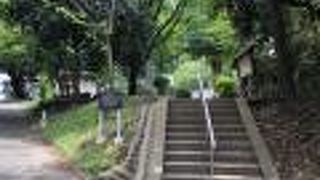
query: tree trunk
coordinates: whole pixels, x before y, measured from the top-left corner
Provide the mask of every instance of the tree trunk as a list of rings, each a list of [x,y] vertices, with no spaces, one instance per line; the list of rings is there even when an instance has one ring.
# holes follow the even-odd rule
[[[64,96],[66,94],[65,91],[65,86],[62,78],[61,77],[57,77],[58,86],[59,90],[59,96]]]
[[[24,82],[23,75],[19,72],[12,70],[11,71],[10,69],[9,74],[11,78],[11,84],[15,94],[18,98],[26,98],[26,94],[24,90]]]
[[[81,77],[79,76],[81,76],[79,71],[75,71],[72,76],[73,76],[72,80],[73,90],[75,97],[79,97],[80,95],[80,81]]]
[[[294,78],[295,66],[295,60],[293,52],[291,51],[289,38],[287,33],[286,22],[286,8],[284,3],[281,3],[277,0],[272,0],[265,3],[266,11],[265,18],[269,18],[269,25],[268,23],[269,31],[270,35],[274,38],[275,42],[275,48],[278,56],[279,62],[279,70],[281,71],[278,73],[286,79],[286,85],[281,86],[287,86],[287,88],[294,97],[296,94],[296,87]],[[279,87],[284,88],[286,87]]]
[[[129,79],[129,95],[136,95],[137,93],[137,84],[138,72],[136,68],[132,67],[130,68]]]

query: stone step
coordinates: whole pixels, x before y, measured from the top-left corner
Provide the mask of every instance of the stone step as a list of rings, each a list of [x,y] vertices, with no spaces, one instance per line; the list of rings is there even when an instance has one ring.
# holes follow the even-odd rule
[[[166,139],[169,140],[205,140],[208,138],[208,134],[206,131],[190,132],[185,133],[183,132],[170,132],[170,131],[166,133]],[[248,137],[246,133],[244,132],[215,132],[215,137],[217,141],[222,140],[226,140],[224,141],[231,140],[248,140]]]
[[[168,161],[164,163],[164,172],[169,173],[181,173],[186,172],[191,173],[210,174],[212,166],[210,162],[202,161],[188,161],[190,162],[182,161]],[[258,165],[254,163],[234,163],[219,162],[215,161],[213,164],[214,173],[217,174],[226,174],[247,175],[254,175],[258,176],[261,173]]]
[[[213,102],[211,101],[209,104],[210,108],[217,109],[237,109],[237,104],[235,102],[229,103]]]
[[[204,113],[204,109],[201,105],[200,107],[194,108],[189,108],[179,107],[173,108],[170,110],[170,114],[191,114],[202,115]],[[212,114],[234,114],[232,113],[238,114],[238,110],[235,108],[222,108],[210,107],[210,111],[208,111]]]
[[[189,118],[187,119],[179,117],[172,117],[174,118],[170,118],[167,122],[167,124],[204,124],[206,123],[205,118],[200,118],[202,117],[198,118],[197,117],[193,118]]]
[[[203,118],[204,116],[204,112],[200,112],[201,111],[197,112],[189,112],[173,113],[169,113],[168,119],[169,117],[169,119],[173,118],[188,119],[194,119]],[[222,112],[213,112],[215,113],[210,112],[210,116],[222,119],[220,118],[239,118],[239,115],[237,111],[231,112],[226,112],[220,111]]]
[[[194,105],[186,104],[173,104],[169,105],[171,112],[176,112],[187,111],[189,112],[196,111],[194,112],[201,111],[199,112],[203,111],[203,104]],[[209,103],[209,109],[212,111],[237,111],[237,106],[235,103],[231,104],[223,104],[213,103]]]
[[[207,136],[207,123],[204,117],[204,110],[201,101],[183,99],[170,100],[168,118],[166,125],[164,160],[164,169],[163,180],[244,180],[262,180],[261,176],[262,174],[253,148],[245,127],[239,113],[234,99],[215,99],[210,102],[210,114],[212,118],[217,144],[217,148],[213,151],[214,159],[213,163],[210,162],[211,152]],[[210,176],[211,170],[214,170],[214,176]]]
[[[217,149],[215,150],[220,151],[233,150],[250,151],[253,149],[251,142],[248,140],[232,140],[224,141],[218,140],[217,143]]]
[[[190,123],[191,124],[168,124],[166,128],[166,132],[201,132],[207,129],[206,124],[199,125]],[[214,128],[215,132],[219,133],[220,132],[246,132],[246,128],[241,124],[214,124]]]
[[[201,100],[197,100],[187,99],[188,98],[182,99],[183,98],[179,99],[174,99],[170,100],[170,104],[175,104],[192,105],[197,105],[202,103],[202,101]],[[220,98],[216,99],[212,99],[208,101],[209,103],[222,104],[235,104],[235,99],[231,98]]]
[[[181,124],[197,124],[206,123],[206,121],[204,117],[192,117],[188,116],[184,117],[179,117],[179,116],[177,117],[171,117],[167,120],[167,124],[176,124],[174,123]],[[237,117],[221,117],[213,116],[212,118],[213,124],[243,124],[241,120]]]
[[[188,150],[198,151],[199,150],[207,150],[209,147],[207,143],[208,142],[203,141],[191,140],[184,140],[186,141],[180,140],[167,140],[165,144],[165,147],[167,151],[175,150],[182,151],[187,149]]]
[[[210,109],[216,109],[214,110],[220,109],[233,110],[237,110],[237,104],[235,102],[231,103],[224,103],[210,102],[206,105],[208,105]],[[184,108],[186,110],[203,109],[203,107],[204,107],[202,103],[196,104],[180,104],[172,103],[168,105],[173,108],[177,108],[173,110],[180,109]]]
[[[226,162],[235,162],[252,163],[257,163],[258,161],[258,160],[253,149],[249,150],[233,150],[215,151],[214,154],[214,159],[215,161]]]
[[[213,153],[215,162],[216,161],[225,162],[244,162],[249,163],[247,162],[256,163],[257,161],[253,151],[238,151],[232,150],[234,151],[229,150],[231,151],[216,151]],[[186,150],[184,151],[166,151],[164,157],[165,161],[207,161],[209,160],[211,155],[210,151],[192,151]]]
[[[197,174],[185,173],[181,174],[173,173],[167,173],[169,174],[165,174],[162,179],[165,180],[264,180],[259,176],[255,176],[233,175],[222,175],[216,174],[212,176],[211,175]]]
[[[166,146],[166,150],[181,150],[179,151],[190,150],[196,151],[199,150],[208,150],[210,147],[208,142],[206,141],[192,140],[167,140],[165,144]],[[248,150],[252,150],[252,146],[250,141],[248,140],[229,140],[227,141],[217,141],[217,149],[215,150],[241,150],[245,151]]]

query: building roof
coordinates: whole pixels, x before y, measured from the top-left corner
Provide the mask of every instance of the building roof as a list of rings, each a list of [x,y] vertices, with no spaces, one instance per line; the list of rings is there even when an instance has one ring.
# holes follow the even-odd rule
[[[236,67],[238,62],[241,58],[249,53],[251,53],[251,51],[255,48],[256,44],[256,42],[257,41],[254,40],[250,41],[244,46],[236,56],[233,62],[233,67]]]

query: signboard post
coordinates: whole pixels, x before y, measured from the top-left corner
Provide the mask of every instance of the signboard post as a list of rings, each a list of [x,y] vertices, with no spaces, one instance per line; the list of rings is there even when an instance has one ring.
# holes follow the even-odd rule
[[[101,144],[105,142],[107,139],[107,132],[108,134],[107,127],[107,121],[106,123],[107,115],[107,110],[104,110],[99,108],[98,117],[98,128],[97,141],[96,139],[97,144]]]
[[[108,113],[110,113],[110,111],[115,110],[116,112],[116,127],[117,127],[116,131],[116,135],[115,142],[117,143],[121,143],[123,142],[122,131],[122,116],[123,100],[122,96],[118,93],[116,93],[111,89],[110,88],[107,92],[104,88],[99,92],[98,96],[98,100],[99,118],[99,125],[97,139],[97,143],[104,143],[107,139],[108,132],[107,127],[108,129],[107,123]]]
[[[117,131],[115,141],[116,144],[121,144],[123,143],[122,130],[122,113],[120,108],[119,107],[116,111],[117,123]]]
[[[239,53],[235,59],[234,64],[233,66],[237,68],[238,72],[239,83],[238,86],[238,92],[240,96],[249,97],[251,96],[252,84],[251,80],[255,73],[254,55],[255,45],[256,47],[255,41],[252,41]]]
[[[98,130],[96,142],[99,144],[104,143],[107,139],[107,134],[108,132],[107,127],[107,123],[106,121],[108,113],[107,100],[108,102],[106,91],[104,88],[100,88],[102,89],[99,89],[98,94],[97,101],[98,99]]]

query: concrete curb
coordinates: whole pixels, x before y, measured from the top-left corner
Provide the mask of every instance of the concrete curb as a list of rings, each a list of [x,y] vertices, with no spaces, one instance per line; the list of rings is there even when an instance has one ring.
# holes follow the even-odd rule
[[[150,143],[152,135],[152,129],[153,123],[155,119],[155,111],[157,108],[157,103],[153,104],[151,104],[150,109],[148,112],[147,117],[146,127],[144,129],[144,133],[143,131],[144,136],[142,140],[141,146],[139,151],[140,151],[138,162],[137,171],[135,175],[134,180],[141,180],[145,178],[147,172],[146,170],[148,166],[149,162],[149,153]]]
[[[155,108],[154,114],[153,129],[151,143],[152,144],[149,159],[149,163],[146,168],[147,175],[143,178],[146,180],[160,180],[162,179],[163,169],[163,157],[164,151],[165,133],[167,114],[168,104],[168,100],[170,100],[166,97],[161,97]]]
[[[241,117],[242,120],[248,132],[250,138],[253,144],[255,152],[258,158],[265,180],[280,180],[280,178],[276,168],[273,164],[272,156],[271,155],[264,140],[255,124],[255,120],[252,114],[246,99],[242,98],[237,98],[236,101]]]

